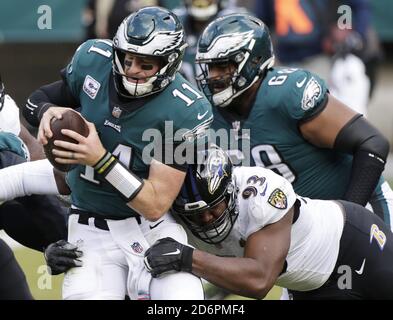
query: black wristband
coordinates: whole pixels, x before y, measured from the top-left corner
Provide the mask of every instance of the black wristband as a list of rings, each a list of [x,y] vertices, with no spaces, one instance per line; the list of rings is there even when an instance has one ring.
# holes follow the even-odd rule
[[[105,175],[105,173],[111,166],[109,165],[114,164],[112,163],[116,161],[116,159],[110,152],[106,152],[101,158],[93,167],[99,174],[104,175]]]

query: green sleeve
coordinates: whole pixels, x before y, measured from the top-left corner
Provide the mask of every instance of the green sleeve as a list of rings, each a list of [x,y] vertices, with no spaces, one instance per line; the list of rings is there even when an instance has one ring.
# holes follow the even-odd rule
[[[285,83],[285,89],[282,96],[280,105],[282,109],[290,118],[299,120],[300,121],[305,121],[316,116],[323,111],[326,106],[328,97],[328,89],[324,80],[323,80],[317,75],[305,70],[298,70],[289,76],[287,83]]]
[[[77,49],[71,61],[67,66],[65,74],[65,78],[70,89],[72,93],[75,97],[79,97],[81,93],[86,76],[92,72],[96,72],[100,65],[101,65],[99,59],[104,59],[105,62],[108,58],[103,55],[105,54],[112,55],[111,47],[107,45],[110,44],[110,41],[98,40],[94,40],[89,40],[81,44]],[[99,50],[99,53],[96,52]]]

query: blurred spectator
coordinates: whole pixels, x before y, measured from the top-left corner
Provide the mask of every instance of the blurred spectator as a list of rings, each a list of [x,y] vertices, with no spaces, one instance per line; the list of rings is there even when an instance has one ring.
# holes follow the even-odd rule
[[[368,0],[264,0],[256,2],[256,13],[275,33],[275,49],[278,60],[283,64],[309,69],[329,81],[332,88],[346,86],[352,86],[355,90],[346,90],[347,93],[354,91],[366,91],[366,103],[374,85],[377,62],[380,58],[381,53],[378,40],[371,24],[371,14]],[[341,17],[337,9],[342,5],[347,5],[351,7],[353,15],[352,19],[353,29],[339,29],[337,21]],[[353,104],[364,104],[359,96],[359,101]],[[342,80],[338,83],[334,84],[337,79]],[[366,72],[369,79],[365,78]]]
[[[118,27],[125,17],[131,13],[143,7],[150,6],[162,6],[164,7],[173,6],[180,3],[180,0],[171,0],[170,2],[167,0],[89,0],[87,5],[83,14],[83,21],[86,27],[86,39],[96,38],[113,39]]]

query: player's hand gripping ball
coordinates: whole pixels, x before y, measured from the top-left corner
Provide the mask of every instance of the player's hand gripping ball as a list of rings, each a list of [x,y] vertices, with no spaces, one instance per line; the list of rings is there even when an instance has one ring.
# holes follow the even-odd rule
[[[54,145],[54,140],[61,140],[66,141],[72,143],[77,143],[77,141],[69,137],[62,134],[61,131],[63,129],[67,129],[72,130],[76,132],[85,137],[87,137],[89,133],[89,130],[82,116],[77,112],[71,110],[64,113],[61,119],[54,118],[51,123],[51,130],[53,134],[51,138],[48,138],[48,143],[44,145],[44,149],[46,156],[53,166],[57,169],[63,172],[67,172],[73,169],[77,165],[69,164],[61,164],[55,161],[55,156],[52,152],[53,149],[64,150],[63,148],[58,147]]]

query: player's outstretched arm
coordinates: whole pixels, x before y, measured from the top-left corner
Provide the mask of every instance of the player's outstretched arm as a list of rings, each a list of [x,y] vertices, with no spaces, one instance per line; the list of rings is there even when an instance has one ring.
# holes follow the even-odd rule
[[[145,266],[152,274],[154,278],[171,271],[188,271],[216,285],[236,294],[252,298],[260,299],[264,298],[273,286],[283,269],[290,244],[290,236],[293,214],[293,207],[282,219],[250,235],[246,242],[244,257],[238,258],[216,256],[184,245],[170,238],[160,239],[145,253]]]
[[[377,184],[385,165],[389,151],[389,142],[376,128],[360,115],[330,95],[326,108],[316,117],[300,125],[300,129],[306,140],[319,147],[336,149],[337,151],[348,153],[353,155],[353,161],[351,175],[351,179],[344,198],[346,200],[358,203],[364,206],[368,201]]]
[[[32,195],[32,194],[57,195],[61,194],[66,195],[70,193],[70,191],[65,181],[65,175],[61,172],[53,168],[53,167],[47,159],[21,163],[0,169],[0,203],[20,197]]]

